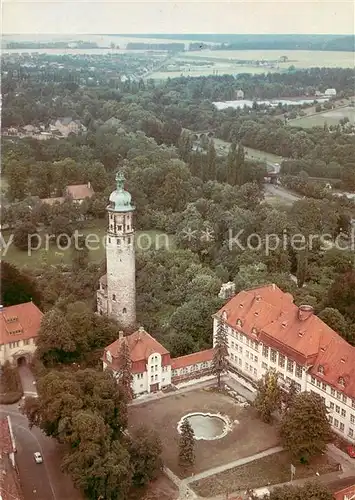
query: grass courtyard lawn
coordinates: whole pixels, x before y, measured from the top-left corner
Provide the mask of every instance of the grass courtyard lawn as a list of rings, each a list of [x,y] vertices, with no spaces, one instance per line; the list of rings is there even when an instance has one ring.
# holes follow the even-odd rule
[[[49,264],[70,264],[72,257],[72,249],[62,250],[57,248],[55,243],[50,244],[46,251],[45,246],[45,237],[44,233],[39,233],[43,240],[43,245],[42,249],[34,250],[29,254],[26,250],[22,251],[15,247],[13,242],[9,247],[6,253],[2,251],[1,258],[13,264],[21,267],[26,265],[32,268],[39,267],[44,260]],[[153,231],[137,231],[135,243],[137,249],[145,250],[163,248],[173,248],[174,242],[173,237],[165,234],[161,232],[152,230]],[[91,221],[90,226],[82,229],[78,229],[78,233],[87,236],[90,234],[95,235],[100,239],[99,243],[96,248],[89,249],[89,260],[92,262],[101,262],[105,255],[104,239],[106,230],[107,223],[106,219],[102,219],[95,221]],[[6,230],[2,232],[5,242],[9,241],[11,231]]]
[[[255,160],[264,161],[272,163],[281,163],[283,157],[270,153],[269,153],[244,146],[245,153],[247,159]],[[215,138],[214,141],[217,150],[221,153],[228,154],[229,146],[230,148],[230,143],[226,141],[219,139]]]
[[[232,461],[252,455],[278,445],[279,441],[276,429],[260,421],[251,408],[243,408],[239,406],[228,396],[201,389],[185,393],[175,394],[166,398],[130,407],[129,422],[131,428],[141,425],[143,417],[159,433],[163,447],[163,458],[164,464],[178,475],[183,476],[178,466],[178,449],[179,435],[177,429],[177,424],[182,417],[191,412],[197,412],[220,413],[227,416],[234,423],[231,430],[224,438],[211,441],[198,440],[195,446],[196,462],[193,470],[185,474],[190,476],[191,472],[198,473],[214,467],[228,463]]]
[[[189,485],[199,496],[208,497],[225,493],[227,489],[231,492],[244,491],[248,488],[255,489],[269,484],[273,485],[290,481],[290,464],[293,463],[296,468],[295,480],[309,477],[316,478],[315,473],[324,474],[338,470],[337,464],[333,462],[325,455],[321,456],[314,460],[312,464],[308,465],[294,464],[287,451],[283,451],[247,464],[195,482]]]
[[[329,125],[337,125],[341,119],[347,117],[351,123],[355,123],[355,108],[348,106],[346,107],[325,111],[316,114],[295,119],[288,122],[288,125],[300,127],[305,128],[309,128],[317,126],[323,127],[326,122]]]

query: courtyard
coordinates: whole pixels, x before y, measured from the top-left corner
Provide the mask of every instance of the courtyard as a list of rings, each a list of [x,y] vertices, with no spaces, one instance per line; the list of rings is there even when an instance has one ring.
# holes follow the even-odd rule
[[[175,394],[167,398],[148,402],[130,408],[129,423],[131,428],[137,427],[142,424],[142,410],[149,425],[159,433],[163,447],[163,460],[165,465],[182,478],[182,473],[178,465],[178,452],[179,434],[177,428],[180,419],[190,413],[196,412],[218,414],[228,418],[231,424],[229,431],[224,437],[210,441],[206,440],[195,440],[195,447],[196,462],[193,470],[188,471],[186,475],[196,474],[212,468],[226,464],[233,461],[253,455],[278,445],[279,441],[276,428],[262,422],[257,417],[253,409],[249,407],[245,408],[226,395],[218,393],[213,393],[203,388],[185,393]]]

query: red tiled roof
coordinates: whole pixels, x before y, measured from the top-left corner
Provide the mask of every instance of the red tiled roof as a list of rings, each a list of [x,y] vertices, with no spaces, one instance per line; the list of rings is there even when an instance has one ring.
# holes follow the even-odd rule
[[[64,203],[65,199],[64,197],[58,197],[54,198],[49,198],[41,199],[40,201],[45,204],[53,205],[57,203],[61,203],[60,204]]]
[[[81,200],[86,198],[87,197],[91,198],[94,194],[94,190],[91,187],[91,186],[87,184],[82,184],[84,185],[68,185],[66,188],[66,193],[75,200]]]
[[[355,484],[353,485],[348,487],[334,493],[334,500],[347,500],[355,497]]]
[[[211,361],[213,357],[213,349],[205,350],[187,355],[176,358],[171,359],[171,369],[177,369],[182,368],[204,362]]]
[[[240,330],[251,338],[262,342],[278,350],[300,364],[312,366],[310,373],[317,374],[319,365],[324,365],[324,375],[319,377],[326,382],[351,397],[355,397],[355,348],[349,344],[312,312],[302,312],[294,302],[291,294],[285,293],[274,284],[243,291],[231,298],[218,312],[218,316],[226,312],[225,322],[230,326]],[[339,377],[345,378],[345,388],[339,386]],[[238,318],[243,322],[241,328],[236,325]]]
[[[10,306],[3,308],[0,314],[0,345],[7,344],[14,341],[22,340],[26,340],[37,336],[43,314],[33,302],[28,302],[26,303]]]
[[[15,451],[13,447],[10,430],[7,417],[0,419],[0,455],[4,454],[8,454]]]
[[[105,354],[104,359],[105,363],[109,364],[106,357],[107,350],[111,352],[112,360],[111,367],[115,369],[119,369],[119,361],[118,359],[120,350],[123,342],[125,341],[128,343],[132,364],[132,373],[140,373],[146,371],[146,364],[148,359],[151,354],[156,353],[162,355],[162,365],[165,366],[170,364],[170,353],[155,339],[143,329],[139,329],[139,330],[128,336],[118,339],[114,342],[105,348]]]

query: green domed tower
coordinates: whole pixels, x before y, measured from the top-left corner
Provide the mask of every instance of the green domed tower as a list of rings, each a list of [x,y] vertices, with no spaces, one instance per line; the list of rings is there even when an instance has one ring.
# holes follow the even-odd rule
[[[106,237],[106,260],[107,274],[100,279],[100,287],[97,294],[97,309],[100,314],[106,314],[116,319],[124,329],[135,326],[136,321],[135,288],[135,258],[133,214],[135,209],[131,202],[131,194],[124,189],[125,176],[120,171],[116,175],[116,190],[111,193],[107,207],[108,217],[108,227]]]

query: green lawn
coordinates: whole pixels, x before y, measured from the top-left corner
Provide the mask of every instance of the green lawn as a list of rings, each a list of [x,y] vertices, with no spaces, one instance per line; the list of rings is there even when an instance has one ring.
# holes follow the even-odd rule
[[[39,250],[26,251],[22,251],[16,248],[12,242],[7,251],[2,251],[2,259],[21,267],[26,265],[32,268],[35,268],[46,262],[48,264],[71,264],[72,252],[71,248],[60,250],[55,244],[49,244],[46,249],[45,239],[46,235],[43,231],[40,235],[42,239],[42,246]],[[92,242],[89,252],[89,260],[92,262],[100,262],[104,259],[105,255],[104,239],[106,230],[106,220],[99,220],[84,229],[79,229],[78,233],[88,237],[89,234]],[[159,231],[152,230],[150,231],[138,231],[136,234],[136,248],[145,251],[150,249],[169,248],[174,248],[174,240],[172,236]],[[2,232],[5,242],[9,241],[11,231],[6,230]],[[100,242],[96,244],[94,238],[98,238]],[[33,247],[37,244],[34,242]]]
[[[257,160],[274,163],[279,163],[282,161],[282,157],[271,153],[269,153],[244,146],[244,149],[247,154],[247,158]],[[215,138],[214,141],[216,149],[219,153],[223,153],[227,154],[230,146],[229,142],[219,139]]]
[[[349,121],[354,124],[355,120],[355,108],[348,106],[346,107],[330,110],[329,110],[312,115],[294,119],[289,121],[287,125],[305,128],[317,127],[315,126],[323,127],[326,122],[329,125],[337,125],[341,119],[345,117],[349,118]]]

